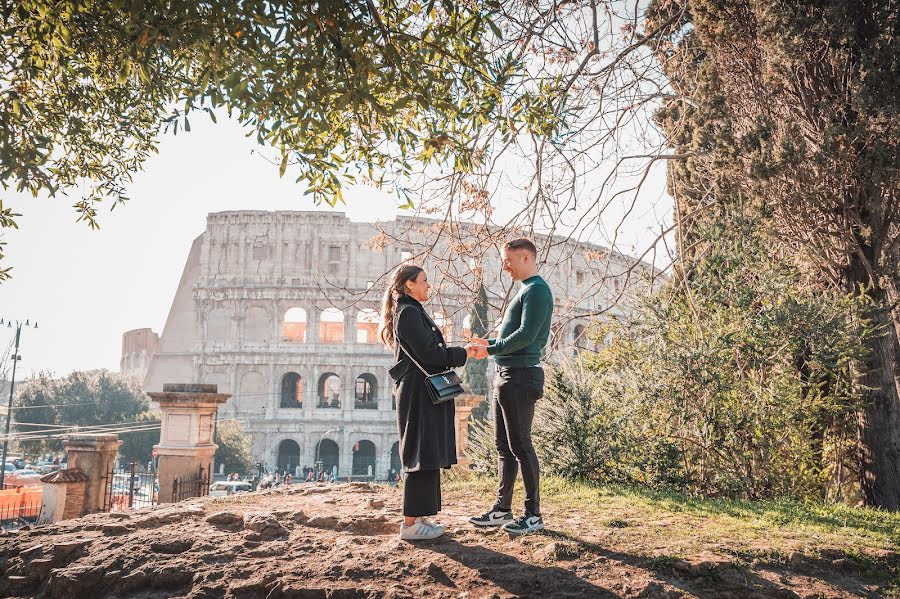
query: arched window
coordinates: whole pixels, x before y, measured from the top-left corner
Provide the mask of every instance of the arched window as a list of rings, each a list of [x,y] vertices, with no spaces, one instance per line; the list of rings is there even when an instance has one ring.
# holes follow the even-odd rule
[[[355,388],[355,409],[377,409],[377,379],[372,373],[363,373],[357,377]]]
[[[328,308],[321,313],[320,318],[320,337],[319,341],[323,343],[344,343],[344,317],[343,312],[335,308]]]
[[[306,342],[307,318],[306,312],[303,308],[297,307],[293,307],[286,312],[283,324],[283,340],[289,342],[301,342]]]
[[[378,343],[377,336],[377,331],[379,326],[380,318],[379,314],[373,309],[367,308],[360,311],[357,316],[357,343],[373,344]]]
[[[402,466],[399,451],[399,442],[395,442],[392,446],[391,451],[391,460],[389,476],[389,480],[395,480],[397,475],[401,472]]]
[[[300,447],[294,440],[286,439],[279,443],[277,463],[277,471],[282,472],[286,471],[293,474],[299,463],[300,455]]]
[[[301,376],[294,372],[287,372],[282,379],[280,408],[302,408],[303,388],[303,384]]]
[[[318,387],[318,408],[340,408],[341,380],[339,376],[334,373],[325,373],[320,377]]]
[[[453,339],[453,331],[452,320],[448,318],[441,312],[436,312],[431,316],[436,325],[441,329],[445,342],[449,344]]]
[[[352,469],[352,474],[358,476],[365,475],[375,477],[376,469],[376,447],[370,440],[360,440],[353,446]]]
[[[336,471],[339,464],[339,448],[336,442],[327,438],[320,441],[317,445],[317,450],[316,454],[318,462],[317,466],[319,472],[324,472],[329,475]]]

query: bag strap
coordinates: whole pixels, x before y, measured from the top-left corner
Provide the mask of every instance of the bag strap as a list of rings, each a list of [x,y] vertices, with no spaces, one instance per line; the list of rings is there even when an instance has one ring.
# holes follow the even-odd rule
[[[433,375],[423,368],[413,357],[410,351],[405,347],[398,334],[398,329],[399,311],[395,315],[393,325],[394,337],[400,348],[406,355],[426,377],[432,376]]]
[[[400,347],[404,352],[410,359],[426,377],[432,376],[431,373],[427,372],[413,357],[400,340],[399,337],[395,337]]]

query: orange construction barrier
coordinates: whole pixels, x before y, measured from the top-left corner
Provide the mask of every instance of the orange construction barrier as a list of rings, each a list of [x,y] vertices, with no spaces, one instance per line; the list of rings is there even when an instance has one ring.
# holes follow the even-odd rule
[[[0,490],[0,515],[15,515],[22,518],[31,518],[35,517],[39,514],[42,500],[42,486],[33,486],[29,487],[20,487],[12,489]]]

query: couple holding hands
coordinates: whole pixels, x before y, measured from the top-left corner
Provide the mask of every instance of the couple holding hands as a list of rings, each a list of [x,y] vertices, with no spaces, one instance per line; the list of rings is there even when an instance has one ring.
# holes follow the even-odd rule
[[[437,538],[444,533],[444,527],[425,519],[441,511],[440,470],[456,464],[455,411],[453,400],[434,405],[429,396],[425,374],[418,369],[416,363],[432,374],[464,365],[467,360],[493,357],[497,365],[492,397],[498,455],[499,485],[495,501],[487,512],[468,519],[476,526],[497,527],[516,535],[544,529],[539,500],[539,464],[531,440],[531,429],[536,401],[543,395],[544,373],[539,361],[550,334],[553,299],[551,290],[537,272],[537,249],[531,239],[517,238],[506,242],[502,249],[503,270],[522,285],[504,313],[496,339],[473,338],[463,347],[448,347],[439,328],[421,305],[428,300],[431,287],[426,272],[419,266],[407,264],[399,267],[394,273],[384,298],[380,334],[382,342],[394,352],[395,364],[390,370],[396,398],[402,469],[405,474],[401,539],[424,540]],[[514,519],[511,505],[515,480],[521,467],[525,490],[525,506],[523,515]]]

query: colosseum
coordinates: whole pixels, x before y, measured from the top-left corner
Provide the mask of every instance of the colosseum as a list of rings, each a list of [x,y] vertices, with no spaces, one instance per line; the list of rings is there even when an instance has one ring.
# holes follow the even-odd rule
[[[233,211],[208,214],[206,230],[194,240],[161,336],[145,328],[124,333],[122,371],[144,376],[144,390],[157,391],[167,382],[200,382],[217,384],[220,391],[234,395],[221,409],[218,417],[239,419],[251,437],[255,459],[283,470],[295,471],[318,460],[341,476],[369,474],[383,480],[399,468],[397,426],[388,370],[393,356],[375,339],[385,272],[414,257],[426,239],[429,221],[406,216],[379,223],[354,222],[339,212],[296,211]],[[557,313],[553,352],[572,352],[585,343],[586,316],[624,293],[626,298],[646,293],[649,278],[622,273],[652,273],[650,266],[594,245],[538,236],[535,243],[553,246],[541,272],[555,292]],[[468,334],[472,296],[441,275],[448,264],[462,272],[474,266],[452,258],[424,264],[440,293],[428,307],[450,342],[460,343]],[[506,274],[501,277],[498,251],[480,265],[491,308],[489,319],[494,322],[512,286]],[[398,240],[387,244],[367,243],[381,230]],[[600,268],[609,275],[600,291],[591,288]],[[611,313],[621,313],[629,303],[621,300]]]

